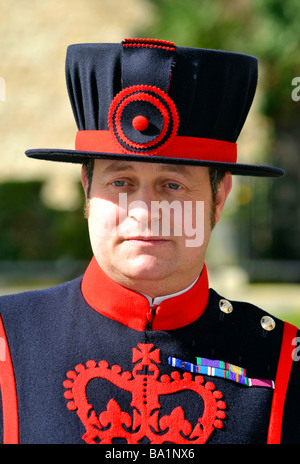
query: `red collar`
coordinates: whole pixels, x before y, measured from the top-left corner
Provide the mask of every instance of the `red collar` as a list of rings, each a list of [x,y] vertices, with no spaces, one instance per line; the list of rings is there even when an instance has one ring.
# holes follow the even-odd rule
[[[141,294],[126,288],[117,283],[107,276],[97,263],[95,258],[93,258],[84,274],[81,287],[83,296],[87,303],[96,311],[133,329],[140,331],[144,331],[151,323],[151,330],[172,330],[192,323],[202,315],[207,305],[209,292],[207,272],[205,264],[198,280],[192,288],[183,294],[164,300],[151,312],[147,298]]]

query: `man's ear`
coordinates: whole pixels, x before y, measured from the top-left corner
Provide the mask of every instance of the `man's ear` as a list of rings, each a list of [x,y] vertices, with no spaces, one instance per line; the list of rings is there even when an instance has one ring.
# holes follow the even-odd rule
[[[88,182],[86,172],[86,166],[84,165],[82,165],[81,176],[81,181],[84,191],[86,199],[87,199],[88,195]]]
[[[226,172],[223,179],[222,180],[219,185],[218,188],[215,200],[215,222],[216,224],[219,220],[227,198],[231,190],[232,186],[232,177],[231,173],[227,172]]]

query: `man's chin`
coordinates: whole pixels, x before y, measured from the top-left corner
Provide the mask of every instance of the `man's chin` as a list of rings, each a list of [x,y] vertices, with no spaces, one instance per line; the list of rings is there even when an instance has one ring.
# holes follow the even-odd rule
[[[143,256],[135,259],[129,260],[122,266],[119,265],[117,269],[125,278],[134,281],[154,281],[161,282],[161,280],[169,277],[171,273],[170,266],[167,266],[166,262],[156,257],[150,256]]]

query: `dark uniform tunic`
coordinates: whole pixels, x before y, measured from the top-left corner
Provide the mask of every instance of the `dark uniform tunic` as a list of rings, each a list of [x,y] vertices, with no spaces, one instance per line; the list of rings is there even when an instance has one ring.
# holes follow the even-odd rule
[[[268,314],[251,304],[231,301],[227,303],[232,311],[220,311],[220,297],[213,289],[209,290],[205,267],[196,284],[187,292],[164,301],[156,307],[150,308],[148,300],[142,295],[129,290],[110,280],[93,259],[84,276],[68,283],[46,290],[7,296],[0,299],[1,328],[0,333],[0,380],[1,384],[0,439],[5,443],[38,444],[123,443],[176,443],[187,444],[210,443],[235,444],[280,443],[300,443],[300,404],[298,391],[300,383],[300,365],[297,354],[298,329],[274,317],[275,328],[268,330],[262,329],[261,318]]]

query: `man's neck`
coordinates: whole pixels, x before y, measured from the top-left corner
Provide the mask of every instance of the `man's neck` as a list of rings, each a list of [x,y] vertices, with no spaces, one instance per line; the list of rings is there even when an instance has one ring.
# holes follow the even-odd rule
[[[202,271],[204,263],[200,263],[199,268],[192,273],[185,273],[179,272],[175,275],[170,275],[165,278],[157,279],[153,278],[151,279],[140,276],[137,278],[124,273],[117,272],[115,268],[107,269],[104,265],[100,268],[105,272],[107,276],[120,285],[128,289],[144,295],[153,300],[157,298],[168,296],[168,295],[179,294],[194,285]]]

